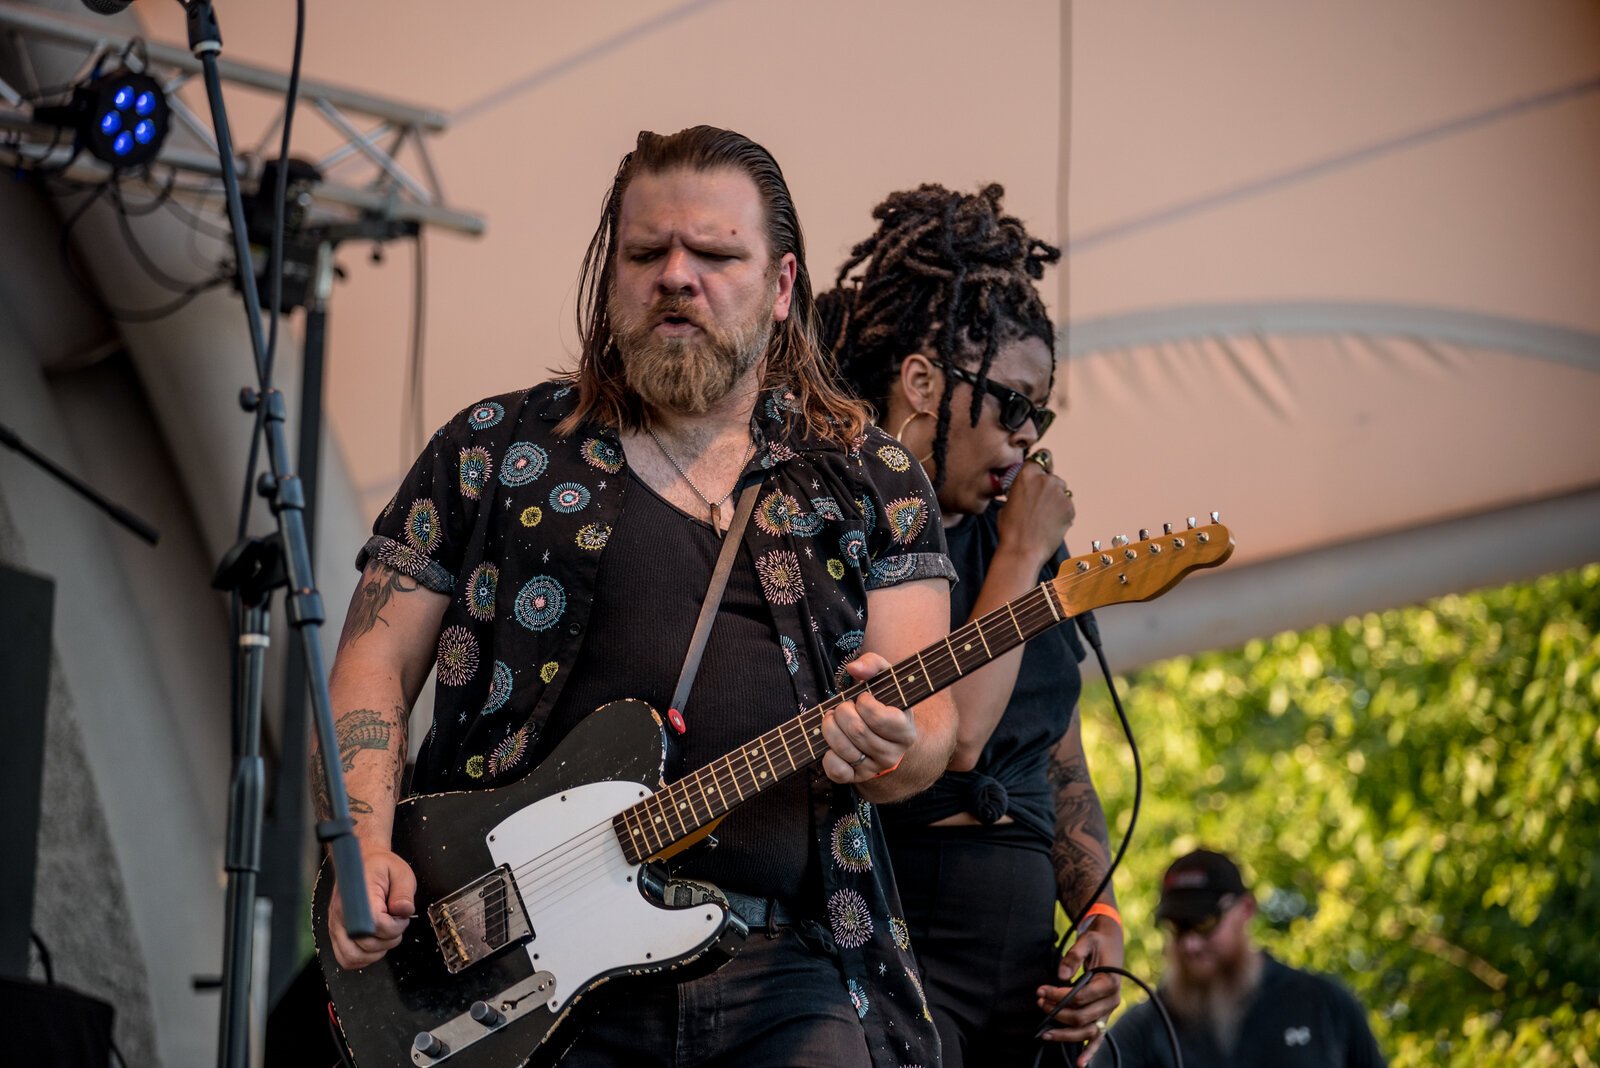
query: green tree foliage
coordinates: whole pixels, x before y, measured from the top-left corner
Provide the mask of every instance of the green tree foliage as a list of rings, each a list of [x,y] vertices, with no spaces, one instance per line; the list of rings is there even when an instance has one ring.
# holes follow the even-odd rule
[[[1578,570],[1252,642],[1238,650],[1169,660],[1117,681],[1145,761],[1145,793],[1135,838],[1116,881],[1128,929],[1129,968],[1144,977],[1160,975],[1163,939],[1151,920],[1161,871],[1174,857],[1201,844],[1229,852],[1240,861],[1262,904],[1255,934],[1279,959],[1338,977],[1370,1008],[1375,1032],[1395,1068],[1482,1065],[1595,1065],[1600,1043],[1600,564]],[[1125,825],[1134,792],[1126,742],[1103,684],[1085,690],[1084,733],[1100,794],[1114,825]],[[1132,1004],[1144,996],[1129,985],[1124,996]]]

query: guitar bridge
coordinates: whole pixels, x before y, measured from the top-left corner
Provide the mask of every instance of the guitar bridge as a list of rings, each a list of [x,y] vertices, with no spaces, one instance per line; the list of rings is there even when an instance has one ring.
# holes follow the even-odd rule
[[[454,975],[507,947],[531,940],[535,936],[509,865],[501,866],[446,896],[428,908],[427,914],[447,970]]]

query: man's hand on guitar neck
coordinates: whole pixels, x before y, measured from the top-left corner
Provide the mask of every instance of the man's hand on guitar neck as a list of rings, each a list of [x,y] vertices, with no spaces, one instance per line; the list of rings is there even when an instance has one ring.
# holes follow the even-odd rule
[[[329,905],[329,935],[336,961],[345,969],[359,969],[375,963],[400,942],[415,912],[416,877],[412,869],[400,856],[388,851],[363,849],[363,860],[370,906],[374,917],[375,935],[353,940],[345,929],[342,905],[337,885]]]

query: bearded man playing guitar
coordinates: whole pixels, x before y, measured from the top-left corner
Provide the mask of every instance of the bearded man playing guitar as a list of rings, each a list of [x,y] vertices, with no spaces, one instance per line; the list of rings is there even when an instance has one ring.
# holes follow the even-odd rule
[[[572,376],[469,406],[436,433],[373,528],[330,684],[377,935],[350,940],[335,893],[319,885],[316,935],[340,1022],[358,1063],[562,1064],[932,1066],[940,1057],[873,805],[914,795],[944,771],[956,740],[953,705],[913,671],[870,690],[858,684],[946,635],[951,577],[934,496],[921,467],[831,383],[818,347],[801,230],[781,171],[764,148],[733,132],[698,126],[666,137],[644,132],[618,170],[580,277],[582,353]],[[692,691],[681,712],[669,706],[735,502],[750,483],[759,485]],[[409,709],[436,664],[435,718],[418,757],[409,801],[399,803]],[[717,848],[672,855],[717,822]],[[657,708],[671,724],[668,753]]]

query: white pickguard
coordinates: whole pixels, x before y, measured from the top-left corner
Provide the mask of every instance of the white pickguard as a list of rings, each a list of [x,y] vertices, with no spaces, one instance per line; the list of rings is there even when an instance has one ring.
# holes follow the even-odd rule
[[[512,814],[490,831],[485,843],[497,864],[507,864],[517,876],[534,935],[525,948],[535,969],[555,975],[555,989],[546,1006],[555,1014],[598,976],[615,970],[658,964],[690,954],[716,937],[726,913],[715,904],[673,910],[654,905],[641,894],[638,884],[639,867],[627,861],[610,823],[613,816],[654,792],[639,783],[606,781],[588,784],[547,797]]]

